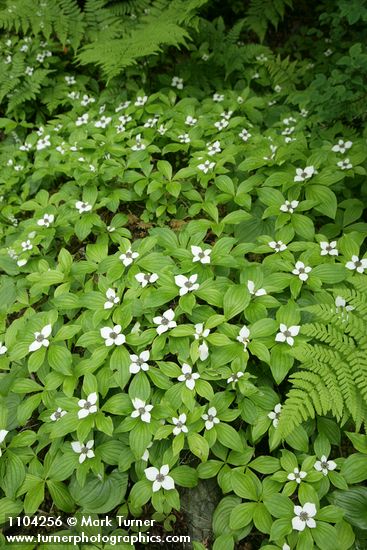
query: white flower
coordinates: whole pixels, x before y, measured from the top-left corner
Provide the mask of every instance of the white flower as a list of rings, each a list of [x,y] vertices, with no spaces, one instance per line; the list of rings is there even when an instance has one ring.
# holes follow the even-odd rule
[[[31,150],[32,149],[32,145],[28,143],[24,143],[26,144],[20,146],[19,149],[19,150],[23,151],[27,151],[27,152]]]
[[[58,407],[56,411],[50,415],[50,419],[53,421],[57,421],[63,416],[66,414],[67,414],[67,412],[61,409],[63,408],[59,407]]]
[[[160,125],[157,130],[160,135],[164,135],[166,133],[167,129],[163,124],[160,124]]]
[[[147,102],[148,98],[147,96],[138,96],[134,104],[136,106],[142,106]]]
[[[303,108],[302,108],[300,112],[300,115],[305,118],[308,116],[309,112],[309,111]]]
[[[185,120],[185,124],[189,126],[194,126],[196,124],[197,120],[197,119],[189,115],[188,115]]]
[[[291,481],[295,481],[299,484],[301,483],[302,479],[303,479],[307,476],[307,472],[303,471],[301,471],[297,468],[295,468],[294,471],[288,474],[287,479]]]
[[[110,225],[106,227],[107,231],[109,232],[113,232],[117,229],[113,226]]]
[[[143,288],[145,287],[150,283],[152,283],[156,282],[159,278],[158,274],[154,273],[151,274],[147,273],[139,273],[135,275],[135,279],[140,283]]]
[[[80,117],[79,116],[75,123],[77,127],[88,123],[89,115],[87,112]]]
[[[339,296],[338,295],[335,299],[335,301],[336,311],[339,312],[339,308],[345,309],[347,312],[351,311],[355,309],[354,306],[348,305],[346,305],[346,301],[343,297]]]
[[[214,93],[212,99],[214,100],[212,101],[218,102],[222,102],[224,99],[224,95],[218,93]]]
[[[147,447],[142,456],[141,459],[142,460],[146,462],[148,462],[150,454],[149,452],[149,448],[152,447],[153,443],[152,441]]]
[[[132,403],[135,410],[131,413],[131,418],[136,418],[140,417],[142,421],[146,423],[150,423],[151,419],[151,415],[150,412],[153,408],[153,405],[146,405],[146,402],[138,398],[134,398],[133,400],[132,398]]]
[[[118,118],[120,122],[124,125],[125,125],[132,120],[132,117],[129,115],[123,115]]]
[[[346,158],[342,160],[338,162],[337,161],[337,166],[341,168],[341,170],[348,170],[353,168],[353,166],[350,162],[349,158]]]
[[[192,274],[189,278],[183,275],[177,275],[174,277],[175,281],[175,284],[180,288],[179,293],[181,297],[189,292],[194,291],[199,289],[199,285],[196,281],[198,276],[197,274]]]
[[[249,342],[250,331],[247,326],[243,326],[240,331],[238,336],[237,337],[237,341],[238,341],[244,345],[244,351],[248,350],[247,349],[247,346]]]
[[[304,169],[300,168],[296,168],[296,175],[294,178],[294,182],[303,181],[312,177],[316,172],[314,166],[306,166]]]
[[[72,91],[67,94],[67,97],[74,100],[75,99],[79,99],[80,95],[80,94],[79,90],[78,92],[76,91]]]
[[[282,89],[283,88],[279,85],[277,85],[274,87],[274,91],[277,93],[280,93]]]
[[[293,274],[298,275],[299,279],[302,281],[306,281],[309,277],[308,273],[311,272],[312,268],[308,266],[305,266],[304,262],[298,261],[297,261],[295,265],[295,267],[292,271]]]
[[[126,102],[119,104],[119,106],[115,108],[115,111],[116,113],[122,110],[127,109],[128,105],[129,106],[131,102],[130,101],[126,101]]]
[[[98,409],[96,405],[98,397],[97,392],[92,392],[94,393],[89,394],[87,398],[88,399],[80,399],[78,402],[80,409],[78,412],[78,418],[80,419],[84,418],[90,414],[92,413],[96,413]]]
[[[205,361],[208,358],[209,354],[209,350],[208,346],[204,340],[198,347],[199,357],[201,361]]]
[[[109,346],[116,345],[118,346],[124,344],[126,339],[124,334],[121,333],[121,326],[116,324],[113,328],[109,327],[104,327],[100,329],[100,333],[102,337],[105,341],[105,345],[109,347]]]
[[[129,248],[126,252],[121,254],[118,258],[122,261],[123,265],[127,267],[128,266],[132,264],[135,259],[139,257],[139,253],[135,252],[132,252],[131,248]]]
[[[22,260],[17,260],[17,265],[20,267],[22,267],[27,264],[27,260],[25,259],[20,259]]]
[[[3,442],[6,436],[6,435],[10,432],[4,429],[0,429],[0,445]],[[0,450],[0,456],[2,455],[1,448]]]
[[[155,116],[154,118],[150,118],[144,123],[144,127],[147,128],[152,128],[157,124],[158,120],[159,117]]]
[[[289,126],[293,123],[297,122],[295,121],[297,120],[293,117],[288,117],[290,118],[284,118],[283,121],[282,121],[284,125]]]
[[[136,139],[136,143],[131,148],[131,150],[135,151],[144,150],[146,149],[146,145],[145,144],[141,142],[141,134],[137,134],[135,138]]]
[[[255,290],[255,284],[252,280],[248,280],[247,283],[247,287],[251,295],[260,296],[266,295],[267,293],[265,289],[261,288],[257,290]]]
[[[286,342],[288,345],[293,346],[294,344],[294,337],[298,335],[300,330],[300,326],[293,326],[287,327],[284,323],[280,323],[279,331],[276,335],[275,340],[277,342]]]
[[[52,214],[47,214],[46,212],[42,218],[37,221],[37,225],[42,226],[49,227],[50,225],[50,224],[54,222],[54,215]]]
[[[205,174],[209,172],[208,171],[213,169],[215,166],[215,162],[211,162],[208,160],[205,161],[205,162],[198,165],[198,169],[205,173]]]
[[[79,463],[83,463],[84,462],[86,458],[93,458],[95,455],[92,449],[94,445],[94,440],[90,440],[84,445],[83,443],[77,442],[72,442],[71,444],[73,451],[79,454],[80,454],[79,459]]]
[[[229,123],[225,118],[222,119],[214,123],[214,126],[220,131],[227,127]]]
[[[31,343],[29,347],[29,351],[32,352],[37,350],[41,348],[42,346],[47,347],[49,346],[49,342],[48,338],[51,334],[52,330],[52,328],[51,324],[49,324],[42,328],[40,332],[35,332],[34,334],[35,340]]]
[[[326,455],[322,455],[320,461],[316,461],[314,465],[314,468],[318,471],[322,472],[324,476],[327,476],[329,471],[335,470],[337,466],[336,462],[327,459]]]
[[[325,49],[324,54],[327,58],[328,57],[331,55],[332,55],[333,52],[330,48],[326,50]]]
[[[27,66],[25,70],[25,74],[28,76],[32,76],[34,71],[34,68],[29,66]]]
[[[285,203],[280,206],[280,210],[283,212],[289,213],[293,213],[299,204],[299,201],[295,200],[290,201],[286,200]]]
[[[338,255],[338,251],[336,247],[337,245],[337,241],[331,241],[329,244],[327,241],[323,241],[319,243],[321,248],[320,255],[324,256],[325,255],[329,255],[333,256],[333,255],[337,256]]]
[[[206,53],[204,53],[201,58],[203,61],[208,61],[209,57],[210,56]]]
[[[193,256],[193,262],[199,262],[203,264],[208,264],[210,263],[210,259],[211,249],[207,249],[203,250],[201,247],[192,245],[191,248],[191,252]]]
[[[227,379],[227,383],[234,383],[234,384],[245,374],[241,371],[237,371],[239,372],[234,373]]]
[[[104,304],[104,309],[110,309],[116,304],[120,301],[120,299],[117,295],[116,297],[116,291],[112,288],[108,288],[106,292],[107,301]]]
[[[172,87],[176,87],[178,89],[183,89],[183,79],[179,77],[175,76],[172,78],[171,85]]]
[[[87,202],[77,201],[75,204],[75,206],[80,214],[90,211],[92,209],[92,205],[91,205]]]
[[[50,146],[51,145],[50,141],[50,137],[51,136],[47,135],[37,141],[36,147],[38,151],[39,150],[45,149],[45,148]]]
[[[93,103],[97,100],[94,99],[96,98],[90,97],[86,94],[84,94],[81,102],[81,106],[86,106],[91,103]]]
[[[357,255],[353,255],[351,261],[346,262],[346,268],[350,270],[355,270],[359,273],[364,273],[364,270],[367,269],[367,259],[359,259]]]
[[[172,417],[172,421],[175,426],[173,429],[173,434],[176,436],[180,434],[182,432],[187,433],[188,429],[186,425],[185,426],[186,420],[186,414],[182,413],[178,418]]]
[[[72,85],[76,84],[76,80],[74,76],[65,76],[65,80],[67,85]]]
[[[186,387],[191,390],[193,390],[195,386],[195,380],[199,379],[200,375],[197,373],[193,373],[192,371],[192,367],[187,364],[188,363],[183,363],[182,368],[181,367],[182,374],[177,378],[181,382],[185,382]]]
[[[246,142],[251,136],[251,134],[245,129],[244,129],[238,134],[241,139]]]
[[[21,243],[21,244],[23,251],[30,250],[33,248],[33,245],[32,245],[30,240],[28,240]]]
[[[275,405],[274,410],[268,413],[268,418],[272,420],[272,423],[275,428],[278,426],[279,422],[279,418],[281,411],[282,407],[283,406],[279,403]]]
[[[197,341],[198,340],[201,338],[206,338],[210,333],[210,329],[204,329],[204,324],[202,323],[198,323],[196,324],[195,325],[195,332],[194,337]]]
[[[158,325],[159,325],[156,330],[159,335],[167,331],[172,328],[176,327],[177,323],[173,320],[175,316],[175,312],[171,309],[169,309],[164,312],[162,316],[157,316],[153,318],[153,322]]]
[[[130,356],[131,363],[129,367],[129,370],[131,374],[135,374],[139,372],[140,370],[144,371],[148,371],[149,369],[149,364],[146,362],[149,360],[150,354],[149,350],[145,350],[138,355],[132,354]]]
[[[112,118],[110,117],[103,116],[98,120],[96,121],[94,126],[98,128],[106,128],[108,124],[112,121]]]
[[[217,424],[220,422],[216,415],[217,415],[217,411],[215,407],[210,407],[207,414],[203,414],[201,418],[206,421],[205,422],[205,427],[208,431],[209,430],[213,428],[215,424]]]
[[[306,526],[310,528],[316,528],[316,522],[313,518],[316,514],[316,506],[312,503],[306,502],[303,507],[301,506],[294,506],[294,512],[296,515],[292,520],[292,529],[299,531],[303,531]]]
[[[269,59],[262,53],[260,55],[256,56],[256,60],[259,62],[265,62]]]
[[[189,134],[185,133],[186,134],[182,134],[178,135],[178,139],[179,139],[181,143],[190,143],[191,141]]]
[[[281,241],[276,241],[278,242],[272,241],[268,243],[268,246],[274,249],[276,253],[283,251],[287,249],[287,246]]]
[[[4,355],[7,351],[7,347],[5,345],[4,346],[2,342],[0,342],[0,355]]]
[[[216,140],[213,144],[207,144],[208,149],[208,153],[211,157],[212,156],[217,153],[219,153],[221,152],[220,141]]]
[[[162,488],[166,490],[174,489],[174,481],[172,477],[168,475],[169,471],[169,465],[165,464],[160,469],[153,467],[146,468],[144,471],[146,477],[149,481],[153,481],[153,485],[152,488],[153,492],[157,492]]]
[[[339,152],[343,154],[349,149],[352,147],[353,143],[352,141],[347,141],[345,142],[341,139],[340,139],[337,144],[332,147],[332,151],[335,152]]]
[[[281,133],[283,135],[288,136],[292,134],[294,132],[295,128],[293,127],[288,127],[284,129]]]

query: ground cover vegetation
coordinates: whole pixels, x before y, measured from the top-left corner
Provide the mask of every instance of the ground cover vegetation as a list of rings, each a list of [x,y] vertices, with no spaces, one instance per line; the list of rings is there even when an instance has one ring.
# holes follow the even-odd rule
[[[154,518],[167,533],[184,527],[179,495],[208,479],[214,479],[220,494],[208,540],[194,540],[193,549],[342,550],[367,548],[367,462],[367,379],[366,126],[366,2],[339,0],[295,5],[291,0],[212,1],[198,0],[62,1],[8,0],[0,2],[1,195],[0,302],[0,517],[4,534],[10,532],[7,517],[43,512],[64,517],[76,512]],[[122,534],[124,529],[104,527],[103,534]]]

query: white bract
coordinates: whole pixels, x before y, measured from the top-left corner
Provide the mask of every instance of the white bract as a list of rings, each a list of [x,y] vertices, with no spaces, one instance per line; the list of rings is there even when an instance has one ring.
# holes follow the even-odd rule
[[[249,342],[250,331],[247,326],[243,326],[240,330],[239,334],[237,337],[237,341],[238,341],[244,345],[244,351],[247,351],[247,346]]]
[[[89,440],[86,444],[79,442],[72,442],[71,445],[74,452],[80,455],[79,458],[79,463],[83,463],[84,462],[86,458],[93,458],[95,455],[92,449],[94,445],[94,440]]]
[[[1,429],[0,432],[0,445],[3,442],[6,436],[9,432],[7,430],[3,429]],[[2,452],[0,448],[0,456],[2,456]]]
[[[222,119],[214,123],[214,126],[220,131],[227,127],[229,123],[225,118]]]
[[[287,479],[291,481],[295,481],[299,484],[301,483],[302,479],[303,479],[307,476],[307,472],[301,470],[300,472],[299,468],[294,468],[293,472],[292,472],[287,475]]]
[[[339,152],[343,154],[349,149],[352,147],[353,143],[352,141],[347,141],[345,142],[344,140],[340,139],[337,144],[336,144],[332,147],[332,151],[335,152]]]
[[[196,124],[197,120],[197,119],[189,115],[188,115],[185,120],[185,124],[189,126],[194,126]]]
[[[218,140],[213,143],[214,144],[207,144],[208,150],[208,154],[211,156],[215,155],[216,153],[220,153],[221,151],[220,143]]]
[[[342,170],[348,170],[353,168],[353,166],[349,159],[350,158],[346,158],[342,160],[338,162],[337,161],[337,166]]]
[[[251,295],[260,296],[266,295],[267,293],[265,289],[263,288],[261,288],[257,290],[255,289],[255,285],[254,281],[250,280],[248,280],[247,283],[247,287]]]
[[[138,398],[134,398],[133,400],[132,398],[132,403],[135,410],[131,413],[131,418],[136,418],[140,417],[142,421],[146,423],[150,423],[151,419],[151,415],[150,411],[153,409],[153,405],[146,404],[146,402]]]
[[[190,143],[191,140],[189,134],[186,133],[178,135],[178,139],[179,139],[181,143]]]
[[[151,274],[147,273],[139,273],[135,275],[135,279],[140,283],[143,288],[145,287],[150,283],[152,283],[156,282],[159,278],[158,274],[154,273]]]
[[[147,102],[148,98],[147,96],[138,96],[134,104],[136,106],[142,106]]]
[[[185,423],[187,419],[186,414],[182,413],[178,418],[174,417],[173,416],[172,421],[175,426],[173,429],[173,434],[176,436],[180,434],[181,432],[186,433],[188,432],[188,429]]]
[[[205,162],[198,165],[198,169],[205,173],[205,174],[209,172],[208,171],[213,169],[214,168],[216,163],[215,162],[211,162],[208,160],[205,161]]]
[[[104,327],[100,329],[100,333],[102,337],[105,341],[105,345],[108,347],[114,345],[119,346],[125,343],[125,335],[121,333],[121,326],[116,324],[113,328],[109,327]]]
[[[192,372],[192,368],[189,364],[184,363],[181,368],[182,374],[178,376],[178,380],[181,382],[185,382],[186,387],[191,390],[193,390],[195,386],[195,380],[199,379],[200,375],[198,373],[194,373]]]
[[[139,253],[135,252],[132,252],[131,248],[129,248],[126,252],[121,254],[118,258],[122,261],[123,265],[127,267],[128,266],[132,264],[135,259],[139,257]]]
[[[270,241],[268,244],[269,247],[275,250],[276,253],[281,252],[287,249],[287,246],[281,241]]]
[[[333,256],[333,255],[337,256],[338,255],[338,251],[336,247],[337,245],[337,241],[331,241],[330,243],[326,241],[322,241],[318,244],[320,244],[321,251],[320,249],[320,255],[324,256],[325,255],[329,255]]]
[[[272,423],[275,428],[277,427],[279,423],[279,419],[282,407],[283,406],[279,403],[275,405],[274,410],[268,413],[268,418],[272,420]]]
[[[0,342],[0,355],[4,355],[7,351],[7,347],[5,345],[4,346],[2,342]]]
[[[157,492],[162,488],[166,490],[174,489],[174,481],[172,477],[168,475],[169,473],[169,465],[165,464],[159,469],[155,467],[150,467],[145,469],[144,472],[146,477],[149,481],[153,481],[153,485],[152,488],[153,492]]]
[[[47,135],[45,136],[39,140],[37,142],[36,146],[37,150],[42,150],[50,146],[51,145],[50,140],[50,135]]]
[[[299,204],[299,201],[295,200],[290,201],[286,200],[285,203],[280,206],[280,210],[283,212],[289,213],[293,213]]]
[[[191,248],[191,252],[193,256],[193,262],[199,262],[203,264],[209,264],[211,260],[210,258],[211,250],[212,249],[203,249],[199,246],[192,245]]]
[[[112,288],[108,288],[106,292],[106,296],[107,300],[104,304],[104,309],[112,309],[115,304],[119,303],[120,299],[117,295],[116,297],[116,291]]]
[[[222,102],[224,100],[224,96],[223,94],[215,93],[214,92],[212,99],[214,100],[212,101],[218,102]]]
[[[310,178],[316,173],[316,169],[312,166],[307,166],[303,169],[299,168],[296,169],[296,176],[294,177],[294,181],[297,182],[303,181]]]
[[[217,417],[217,411],[215,407],[210,407],[207,414],[203,414],[201,418],[205,421],[205,428],[208,430],[213,429],[214,425],[219,423],[220,421]]]
[[[145,144],[141,142],[141,134],[138,134],[135,136],[136,142],[131,148],[132,151],[138,151],[147,149]]]
[[[317,471],[322,472],[324,476],[327,476],[329,471],[335,470],[337,466],[336,462],[330,460],[325,456],[327,455],[322,455],[320,460],[315,462],[314,467]]]
[[[80,214],[90,211],[92,208],[92,204],[91,206],[88,202],[78,201],[75,204],[75,206]]]
[[[292,518],[292,529],[299,531],[303,531],[306,527],[312,528],[316,528],[316,522],[313,518],[317,513],[315,504],[313,503],[306,502],[303,507],[301,506],[294,506],[295,517]]]
[[[75,121],[76,126],[80,126],[88,123],[89,117],[89,113],[86,113],[81,116],[77,118],[76,123]]]
[[[234,384],[239,381],[240,378],[244,376],[244,373],[241,371],[237,371],[239,372],[234,373],[227,379],[227,383],[234,383]]]
[[[188,293],[199,289],[199,285],[200,284],[196,283],[198,276],[197,274],[194,274],[189,277],[187,277],[183,275],[177,275],[173,278],[175,279],[175,284],[180,288],[179,293],[180,297]]]
[[[196,323],[194,329],[195,327],[195,332],[194,337],[197,341],[198,340],[201,338],[206,338],[210,333],[210,329],[204,329],[204,324],[202,323]]]
[[[44,214],[42,218],[37,221],[37,225],[42,226],[49,227],[52,222],[53,224],[54,220],[54,215],[52,214],[46,214],[48,213]]]
[[[359,259],[358,255],[353,255],[351,261],[346,262],[346,268],[350,270],[356,270],[357,272],[362,274],[367,268],[367,259]]]
[[[98,395],[95,391],[87,396],[87,399],[80,399],[78,402],[78,407],[79,405],[80,409],[78,412],[78,418],[81,419],[86,417],[90,414],[96,413],[98,409],[96,404],[98,399]]]
[[[157,316],[153,318],[153,322],[158,325],[157,329],[156,330],[159,335],[167,331],[172,328],[176,327],[177,323],[173,320],[175,316],[175,315],[174,311],[170,308],[164,312],[162,316]]]
[[[65,411],[60,407],[59,406],[55,412],[50,415],[50,419],[53,421],[58,421],[60,418],[66,414],[68,413]]]
[[[49,346],[49,342],[48,338],[51,334],[52,330],[52,328],[51,324],[49,324],[42,328],[40,332],[35,332],[34,334],[35,340],[31,343],[29,347],[29,351],[32,352],[37,350],[41,348],[42,346],[47,347]]]
[[[129,370],[131,374],[135,374],[139,372],[140,370],[144,371],[148,371],[149,369],[149,364],[146,362],[149,360],[150,354],[149,350],[145,350],[138,355],[134,354],[130,354],[130,357],[131,363],[129,367]]]
[[[276,334],[275,341],[280,342],[286,342],[288,345],[293,346],[294,344],[294,337],[298,335],[300,330],[300,326],[292,326],[288,327],[284,324],[280,322],[279,332]]]
[[[183,89],[183,79],[179,77],[175,76],[172,78],[171,85],[172,87],[176,87],[178,89]]]
[[[301,261],[297,261],[295,265],[295,267],[292,271],[293,274],[298,275],[299,279],[302,281],[306,281],[309,277],[308,273],[310,273],[312,269],[311,267],[307,266],[302,262]]]

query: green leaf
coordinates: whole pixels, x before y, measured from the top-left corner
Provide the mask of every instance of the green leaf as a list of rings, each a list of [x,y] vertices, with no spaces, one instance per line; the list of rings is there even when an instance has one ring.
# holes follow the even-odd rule
[[[243,312],[250,301],[250,295],[248,290],[245,285],[234,285],[229,287],[224,296],[223,305],[224,310],[224,314],[227,320],[228,320],[239,314]]]
[[[189,434],[187,439],[190,451],[196,456],[203,462],[206,462],[209,454],[209,447],[208,443],[206,439],[200,435],[196,433]]]
[[[222,445],[231,449],[236,450],[240,452],[243,451],[243,444],[239,435],[237,431],[231,426],[222,422],[214,426],[216,430],[218,439]]]
[[[235,530],[240,529],[247,526],[252,520],[257,504],[255,503],[243,503],[234,507],[231,513],[230,518],[230,525],[231,529]]]
[[[345,479],[348,484],[352,484],[359,483],[367,479],[367,460],[365,455],[359,453],[355,453],[348,457],[346,459],[343,463],[341,469],[341,473]]]

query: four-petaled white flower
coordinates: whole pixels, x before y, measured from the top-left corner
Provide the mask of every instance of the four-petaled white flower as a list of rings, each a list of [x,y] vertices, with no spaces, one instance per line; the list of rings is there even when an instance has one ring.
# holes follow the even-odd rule
[[[282,407],[283,406],[279,403],[275,405],[274,410],[268,413],[268,418],[272,420],[272,423],[275,428],[277,427],[279,423],[279,419]]]
[[[212,99],[214,100],[212,101],[218,102],[222,102],[224,100],[224,96],[223,94],[215,93],[214,92]]]
[[[105,341],[105,345],[109,347],[109,346],[116,345],[118,346],[124,344],[126,339],[124,334],[121,333],[121,326],[116,324],[113,328],[109,327],[104,327],[100,329],[100,333],[102,337]]]
[[[310,178],[316,173],[316,169],[312,166],[306,166],[304,169],[300,168],[296,168],[296,175],[294,178],[294,182],[303,181]]]
[[[222,119],[214,123],[214,126],[220,131],[227,127],[229,123],[225,118]]]
[[[346,268],[350,270],[355,270],[359,273],[364,273],[364,270],[367,269],[367,259],[359,259],[358,255],[353,255],[351,261],[346,262]]]
[[[205,428],[208,430],[213,429],[214,425],[219,423],[220,421],[217,417],[217,411],[215,407],[210,407],[207,414],[203,414],[201,418],[205,421]]]
[[[96,413],[98,409],[96,404],[97,402],[98,396],[96,392],[93,392],[87,396],[87,399],[80,399],[78,402],[78,407],[79,405],[80,409],[78,412],[78,418],[81,419],[86,417],[90,414]]]
[[[329,255],[333,256],[333,255],[337,256],[338,255],[338,251],[336,247],[337,245],[337,241],[331,241],[330,243],[326,241],[322,241],[318,244],[320,244],[321,252],[320,250],[320,255],[324,256],[325,255]]]
[[[148,99],[148,97],[146,96],[138,96],[134,104],[136,106],[143,106],[145,104]]]
[[[126,252],[121,254],[118,258],[122,261],[123,265],[127,267],[128,266],[132,264],[135,259],[139,257],[139,253],[135,252],[132,252],[131,248],[129,248]]]
[[[288,327],[284,324],[280,322],[279,332],[276,334],[275,341],[280,342],[286,342],[288,345],[293,346],[294,344],[294,337],[298,335],[300,330],[300,326],[292,326]]]
[[[346,158],[342,160],[338,162],[337,161],[337,166],[342,170],[348,170],[353,168],[353,166],[349,159],[350,158]]]
[[[178,380],[181,382],[185,382],[186,387],[191,390],[193,390],[195,386],[195,380],[199,379],[200,375],[197,373],[193,373],[192,371],[192,367],[184,362],[181,369],[182,373],[179,377],[178,375]]]
[[[214,144],[207,144],[208,150],[208,154],[211,156],[215,155],[216,153],[220,153],[221,151],[220,143],[218,140],[213,143]]]
[[[314,465],[314,467],[317,471],[322,472],[324,476],[327,476],[329,471],[336,469],[337,465],[334,461],[330,460],[324,455],[322,455],[320,461],[316,461]]]
[[[293,472],[292,472],[287,475],[287,479],[291,481],[295,481],[299,484],[301,483],[302,479],[303,479],[307,476],[307,472],[301,470],[300,472],[299,468],[294,468]]]
[[[53,224],[54,220],[54,215],[52,214],[46,214],[48,213],[44,214],[42,218],[37,221],[37,225],[42,226],[49,227],[52,222]]]
[[[186,133],[178,135],[178,139],[179,139],[181,143],[190,143],[191,140],[189,134]]]
[[[274,249],[276,253],[281,252],[287,249],[287,246],[281,241],[276,241],[278,242],[272,241],[271,240],[268,244],[269,247]]]
[[[35,332],[34,334],[35,340],[31,343],[29,347],[29,351],[32,352],[37,350],[41,348],[42,346],[47,347],[49,346],[49,342],[48,338],[51,334],[52,330],[52,328],[51,324],[49,324],[42,328],[40,332]]]
[[[294,510],[295,516],[292,520],[292,529],[299,531],[303,531],[306,527],[312,528],[316,528],[316,521],[312,518],[317,514],[315,503],[306,502],[303,507],[301,506],[294,506]]]
[[[79,458],[79,463],[83,463],[84,462],[86,458],[93,458],[95,455],[92,449],[94,445],[94,440],[90,440],[84,445],[83,443],[77,442],[76,441],[71,443],[71,444],[73,451],[80,455]]]
[[[196,283],[198,275],[194,274],[189,277],[187,277],[183,275],[177,275],[174,277],[175,281],[175,284],[180,288],[179,292],[180,296],[182,296],[188,293],[199,289],[199,285],[200,284]]]
[[[176,327],[177,323],[173,320],[175,316],[175,315],[174,311],[170,308],[164,312],[162,316],[157,316],[153,318],[153,322],[158,325],[157,329],[156,330],[159,335],[167,331],[172,328]]]
[[[247,287],[251,295],[260,296],[266,295],[267,293],[265,289],[263,288],[261,288],[257,290],[255,290],[255,285],[254,281],[250,280],[248,280],[247,283]]]
[[[132,151],[146,150],[146,146],[145,144],[141,142],[141,134],[137,134],[135,137],[136,142],[131,148]]]
[[[33,245],[32,245],[30,240],[28,240],[21,243],[21,244],[23,251],[30,250],[33,248]]]
[[[196,124],[197,120],[197,119],[189,115],[188,115],[185,120],[185,124],[189,126],[194,126]]]
[[[211,162],[208,160],[205,161],[205,162],[198,165],[198,169],[205,173],[205,174],[209,172],[208,171],[213,169],[214,168],[216,163],[215,162]]]
[[[0,432],[0,445],[3,442],[6,436],[9,432],[7,430],[3,429],[1,429]],[[0,448],[0,457],[2,454],[2,452]]]
[[[290,201],[286,200],[285,203],[280,206],[280,210],[283,212],[289,213],[293,213],[299,204],[299,201],[295,200]]]
[[[153,409],[153,405],[146,404],[146,402],[138,398],[134,398],[133,400],[132,398],[132,403],[135,410],[131,413],[131,418],[136,418],[140,417],[142,421],[146,423],[150,423],[151,419],[151,415],[150,411]]]
[[[80,126],[88,123],[89,117],[89,113],[86,113],[79,117],[78,117],[75,123],[76,126]]]
[[[243,326],[240,331],[238,336],[237,337],[237,341],[238,341],[244,345],[244,351],[246,351],[247,350],[247,346],[249,342],[250,331],[247,326]]]
[[[92,204],[91,206],[88,202],[78,201],[75,204],[75,206],[79,212],[80,214],[90,211],[92,208]]]
[[[195,332],[194,337],[197,341],[198,340],[201,338],[206,338],[210,333],[210,329],[204,329],[204,324],[202,323],[198,323],[196,324],[195,325]]]
[[[50,135],[47,135],[37,141],[36,146],[37,150],[42,150],[46,148],[47,147],[51,146],[50,139]]]
[[[112,288],[108,288],[106,292],[106,296],[107,300],[104,304],[104,309],[112,309],[115,304],[119,303],[120,299],[117,295],[116,297],[116,291]]]
[[[172,420],[173,424],[175,425],[173,429],[173,434],[176,436],[180,434],[181,432],[186,433],[188,432],[188,429],[185,423],[187,418],[185,413],[181,414],[180,414],[178,418],[173,417]]]
[[[57,410],[50,415],[50,419],[53,421],[57,421],[63,416],[68,413],[65,411],[60,407],[58,407]]]
[[[0,355],[4,355],[7,351],[7,347],[5,345],[4,346],[2,342],[0,342]]]
[[[134,354],[130,354],[130,357],[131,363],[129,367],[129,370],[131,374],[135,374],[139,372],[140,370],[147,371],[149,370],[149,364],[146,362],[149,360],[150,354],[149,350],[145,350],[138,355]]]
[[[200,246],[191,245],[191,252],[193,256],[193,262],[199,262],[203,264],[209,264],[211,260],[210,258],[211,250],[212,249],[207,249],[203,250]]]
[[[245,129],[244,129],[238,134],[241,139],[246,142],[251,136],[251,134]]]
[[[234,373],[227,379],[227,383],[234,383],[234,384],[239,381],[240,378],[244,376],[244,373],[241,371],[237,371],[239,372]]]
[[[339,152],[343,154],[349,149],[352,147],[353,143],[352,141],[347,141],[345,142],[344,140],[340,139],[337,144],[336,144],[332,147],[332,151],[335,152]]]
[[[176,87],[178,89],[183,89],[183,79],[179,77],[175,76],[172,78],[171,85],[172,87]]]
[[[140,283],[143,288],[145,287],[150,283],[152,283],[156,282],[159,278],[158,274],[154,273],[151,274],[147,273],[139,273],[135,275],[135,279]]]
[[[295,265],[295,267],[292,271],[293,274],[298,275],[299,279],[302,281],[306,281],[309,277],[308,273],[310,273],[312,269],[311,267],[307,266],[302,262],[301,261],[297,261]]]
[[[166,490],[170,490],[174,489],[174,481],[172,477],[168,475],[169,473],[169,465],[165,464],[159,469],[155,467],[150,467],[145,469],[144,472],[146,477],[149,481],[153,481],[153,485],[152,488],[153,492],[157,492],[162,488]]]

